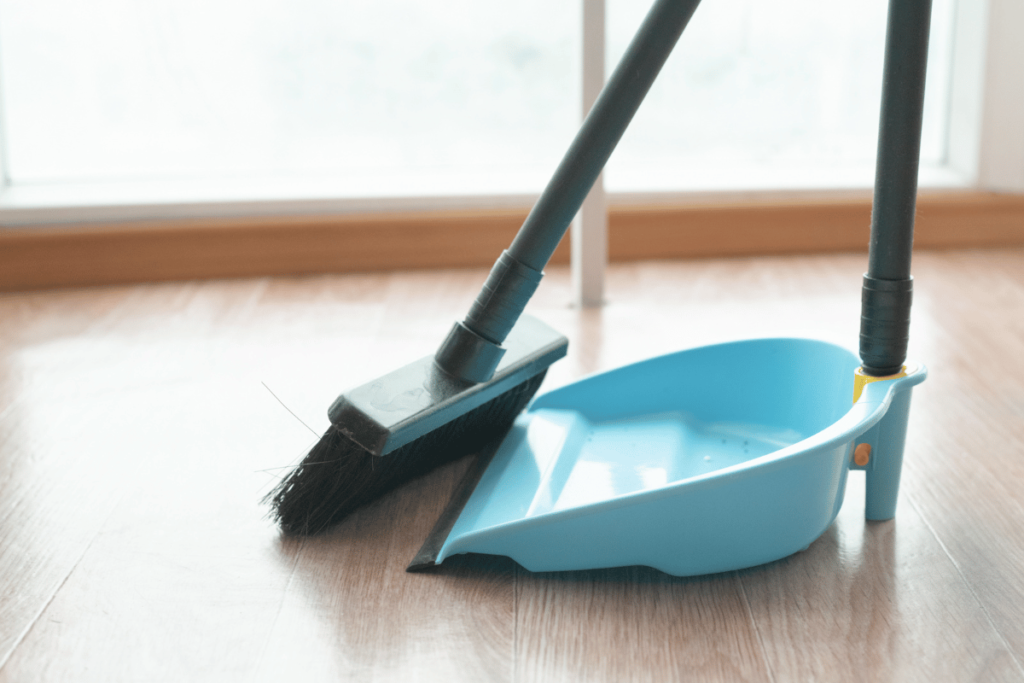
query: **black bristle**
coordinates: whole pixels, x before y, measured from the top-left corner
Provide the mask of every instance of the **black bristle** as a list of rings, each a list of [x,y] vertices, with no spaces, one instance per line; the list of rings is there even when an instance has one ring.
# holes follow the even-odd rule
[[[539,388],[545,376],[545,371],[444,425],[385,456],[374,456],[352,441],[332,425],[299,465],[266,496],[264,501],[272,506],[271,514],[285,533],[297,535],[314,535],[335,524],[356,509],[411,479],[464,455],[478,451],[493,439],[505,433]]]

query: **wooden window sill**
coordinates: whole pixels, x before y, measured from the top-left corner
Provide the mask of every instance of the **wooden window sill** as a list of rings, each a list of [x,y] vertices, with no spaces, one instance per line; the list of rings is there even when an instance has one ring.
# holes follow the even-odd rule
[[[0,291],[160,281],[345,272],[489,266],[510,241],[527,212],[507,209],[379,214],[225,218],[1,229],[0,234]],[[834,197],[767,197],[697,201],[669,205],[611,206],[609,213],[609,254],[612,261],[762,254],[853,251],[867,250],[871,206],[869,194]],[[919,195],[915,245],[919,248],[979,247],[1024,244],[1024,196],[972,191],[934,191]],[[555,262],[568,262],[567,239],[553,257]]]

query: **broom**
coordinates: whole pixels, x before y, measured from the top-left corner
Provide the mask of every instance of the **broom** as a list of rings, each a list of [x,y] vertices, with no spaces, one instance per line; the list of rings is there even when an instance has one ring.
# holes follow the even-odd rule
[[[540,322],[519,316],[542,278],[544,268],[697,7],[699,0],[657,0],[592,108],[562,160],[507,251],[500,256],[464,321],[457,322],[434,356],[427,357],[340,396],[327,411],[332,424],[299,465],[264,498],[281,529],[288,534],[315,534],[343,519],[349,513],[417,475],[481,448],[506,434],[513,421],[537,391],[550,364],[565,355],[568,341]]]

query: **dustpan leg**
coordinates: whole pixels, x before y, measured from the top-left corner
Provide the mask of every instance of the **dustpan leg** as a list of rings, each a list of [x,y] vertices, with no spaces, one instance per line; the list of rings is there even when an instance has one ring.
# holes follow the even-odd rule
[[[912,390],[912,387],[896,393],[885,415],[879,423],[857,440],[857,445],[866,444],[870,446],[869,462],[862,467],[854,465],[854,469],[864,469],[866,473],[866,487],[865,518],[878,521],[891,519],[895,516],[901,473]]]

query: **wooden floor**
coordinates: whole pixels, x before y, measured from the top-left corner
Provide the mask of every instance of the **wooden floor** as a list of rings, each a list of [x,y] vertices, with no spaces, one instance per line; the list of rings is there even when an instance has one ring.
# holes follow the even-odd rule
[[[361,511],[325,536],[299,541],[278,536],[258,500],[315,439],[299,418],[317,433],[327,426],[325,411],[335,394],[428,353],[467,307],[486,272],[479,270],[154,285],[0,296],[0,680],[5,681],[363,681],[991,681],[1024,679],[1024,249],[920,253],[915,257],[916,295],[910,356],[929,365],[930,379],[915,392],[898,515],[892,523],[863,522],[863,474],[854,473],[838,522],[806,551],[764,567],[684,580],[644,568],[534,575],[503,558],[456,557],[432,574],[407,575],[404,568],[434,523],[467,463],[457,462]],[[606,308],[582,311],[569,307],[569,277],[564,268],[551,270],[529,310],[571,337],[570,356],[551,370],[545,389],[647,356],[721,340],[768,335],[810,335],[855,346],[863,256],[845,255],[638,263],[611,267]]]

